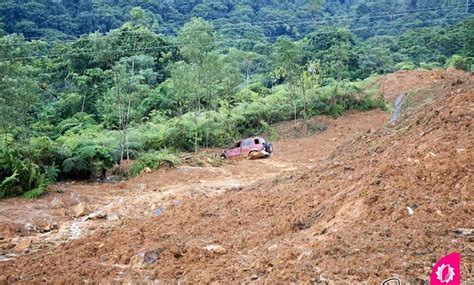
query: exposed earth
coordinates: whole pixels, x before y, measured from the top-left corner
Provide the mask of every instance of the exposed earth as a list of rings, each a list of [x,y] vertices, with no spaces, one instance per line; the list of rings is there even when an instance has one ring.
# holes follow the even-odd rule
[[[379,283],[388,277],[399,277],[404,283],[428,281],[432,265],[441,257],[455,250],[462,253],[462,281],[474,282],[474,167],[472,121],[474,110],[474,75],[454,70],[444,71],[400,71],[380,78],[379,85],[388,103],[392,104],[400,94],[406,94],[406,103],[401,117],[391,125],[389,112],[378,110],[366,112],[350,112],[339,118],[314,117],[311,124],[322,128],[310,136],[296,138],[292,135],[303,123],[289,122],[276,127],[282,139],[274,143],[275,155],[269,159],[255,160],[233,160],[215,168],[206,164],[200,167],[185,165],[144,174],[128,181],[116,183],[60,183],[51,187],[48,194],[37,200],[11,199],[0,201],[0,282],[138,282],[228,283],[233,282],[331,282],[339,281]]]

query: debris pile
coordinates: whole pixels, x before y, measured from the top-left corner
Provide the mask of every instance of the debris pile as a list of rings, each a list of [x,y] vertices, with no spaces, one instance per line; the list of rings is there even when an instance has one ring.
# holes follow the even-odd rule
[[[473,228],[474,143],[472,129],[474,98],[474,81],[471,76],[464,84],[432,85],[430,103],[401,115],[396,122],[376,130],[369,130],[343,144],[327,159],[314,162],[312,168],[299,168],[286,175],[257,181],[238,190],[228,190],[220,195],[196,195],[180,198],[181,203],[146,219],[136,217],[123,219],[120,226],[112,229],[98,229],[94,234],[66,243],[48,252],[39,252],[0,263],[0,282],[31,281],[61,282],[71,280],[80,280],[84,282],[144,282],[148,281],[196,283],[275,282],[333,282],[340,281],[378,283],[390,277],[400,278],[403,283],[420,283],[428,280],[432,265],[441,257],[453,251],[461,252],[465,265],[474,263]],[[472,274],[466,266],[462,274],[468,279]],[[306,157],[318,149],[305,149]]]

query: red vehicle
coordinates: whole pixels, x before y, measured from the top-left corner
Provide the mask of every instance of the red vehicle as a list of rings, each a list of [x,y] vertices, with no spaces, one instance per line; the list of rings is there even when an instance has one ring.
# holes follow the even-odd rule
[[[272,156],[273,151],[273,147],[271,143],[267,143],[263,138],[259,137],[253,137],[251,138],[244,139],[237,142],[231,147],[225,150],[220,156],[227,159],[231,158],[246,157],[253,159]]]

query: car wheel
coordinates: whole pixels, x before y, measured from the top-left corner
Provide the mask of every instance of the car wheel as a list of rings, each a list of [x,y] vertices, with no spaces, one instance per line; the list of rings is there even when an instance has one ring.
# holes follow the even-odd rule
[[[253,160],[258,158],[259,156],[259,152],[257,151],[251,151],[249,154],[248,159]]]
[[[226,155],[225,154],[221,154],[220,157],[222,159],[227,159]]]

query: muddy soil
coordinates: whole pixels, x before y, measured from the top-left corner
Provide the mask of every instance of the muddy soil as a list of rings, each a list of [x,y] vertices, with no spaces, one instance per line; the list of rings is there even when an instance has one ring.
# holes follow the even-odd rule
[[[406,282],[426,280],[436,259],[451,251],[460,251],[463,255],[463,276],[473,278],[473,235],[461,229],[473,229],[473,148],[471,119],[474,111],[473,76],[461,72],[415,71],[394,74],[380,80],[388,101],[393,102],[400,93],[416,89],[411,103],[423,102],[422,106],[406,112],[395,124],[388,124],[389,113],[378,110],[363,113],[353,112],[335,120],[327,117],[314,118],[314,123],[326,127],[310,137],[294,138],[282,135],[284,139],[274,143],[275,153],[273,158],[253,161],[235,160],[218,167],[193,167],[184,165],[174,169],[158,171],[116,184],[65,183],[55,185],[46,196],[34,201],[15,199],[0,201],[0,281],[15,282],[45,281],[116,282],[154,281],[195,283],[251,281],[318,282],[346,281],[359,282],[379,282],[387,277],[398,276]]]
[[[74,182],[60,183],[51,187],[48,194],[37,200],[31,201],[20,198],[16,198],[0,201],[0,244],[2,248],[0,260],[9,259],[24,252],[15,249],[15,244],[24,242],[31,243],[27,251],[32,252],[73,239],[77,239],[93,232],[98,229],[113,228],[121,225],[123,219],[149,219],[157,215],[157,211],[165,211],[168,207],[180,204],[184,198],[190,197],[218,195],[230,190],[239,190],[266,179],[278,179],[299,169],[313,168],[315,163],[322,160],[340,144],[362,132],[368,132],[381,126],[387,121],[388,113],[378,110],[365,113],[351,113],[335,120],[325,117],[314,119],[328,126],[328,130],[313,137],[282,141],[274,143],[275,154],[270,158],[252,161],[246,159],[229,161],[218,167],[194,167],[185,165],[172,169],[160,170],[142,175],[136,178],[114,184],[108,183],[84,183]],[[84,206],[84,210],[78,214],[77,209],[79,204]],[[214,151],[205,151],[211,155]]]

